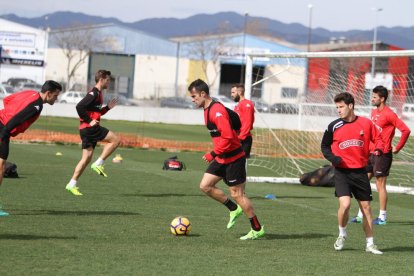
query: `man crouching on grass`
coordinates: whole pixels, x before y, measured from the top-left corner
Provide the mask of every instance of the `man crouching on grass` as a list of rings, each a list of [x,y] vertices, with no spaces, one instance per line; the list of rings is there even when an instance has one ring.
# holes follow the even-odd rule
[[[334,245],[334,249],[338,251],[343,249],[347,237],[346,226],[347,226],[352,195],[355,197],[363,214],[363,228],[366,238],[366,244],[365,251],[375,254],[384,254],[374,245],[372,216],[370,204],[372,200],[372,193],[370,183],[365,168],[368,162],[370,151],[370,141],[375,145],[375,151],[377,155],[382,154],[383,149],[383,145],[380,134],[372,121],[367,118],[356,116],[354,112],[354,108],[355,102],[353,97],[350,93],[344,92],[335,96],[334,100],[339,118],[330,123],[324,134],[321,144],[321,150],[325,158],[332,163],[335,168],[334,180],[335,184],[335,194],[339,201],[338,217],[339,231],[339,235]]]
[[[251,231],[244,236],[240,237],[241,240],[253,240],[264,236],[265,232],[263,226],[261,226],[254,212],[252,204],[248,197],[245,194],[246,170],[245,166],[246,162],[245,154],[242,148],[236,132],[231,126],[230,118],[227,111],[223,105],[212,100],[209,94],[209,87],[204,81],[197,79],[191,83],[188,89],[192,98],[192,102],[199,108],[204,108],[204,116],[206,125],[212,137],[214,147],[213,151],[204,155],[203,158],[209,165],[200,183],[200,188],[205,194],[226,206],[230,212],[230,219],[227,225],[228,230],[233,227],[237,219],[244,212],[249,219],[251,224]],[[229,199],[222,190],[215,186],[222,179],[228,185],[232,197],[236,203]]]

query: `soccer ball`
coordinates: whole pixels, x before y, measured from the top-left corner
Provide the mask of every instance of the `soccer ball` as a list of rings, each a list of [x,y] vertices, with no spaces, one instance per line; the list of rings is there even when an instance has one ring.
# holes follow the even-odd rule
[[[188,235],[190,232],[192,227],[190,222],[186,217],[182,217],[180,216],[173,219],[170,225],[170,230],[172,234],[177,236],[180,235]]]

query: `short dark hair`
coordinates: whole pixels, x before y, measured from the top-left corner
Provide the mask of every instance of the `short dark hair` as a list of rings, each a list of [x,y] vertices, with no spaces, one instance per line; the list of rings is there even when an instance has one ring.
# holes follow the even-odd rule
[[[350,93],[346,92],[341,92],[335,96],[334,101],[336,103],[343,101],[345,104],[350,105],[348,104],[353,104],[353,106],[355,106],[355,102],[354,98]]]
[[[385,103],[388,97],[388,92],[387,88],[383,87],[385,86],[380,85],[378,86],[377,86],[373,89],[373,93],[375,93],[379,95],[379,97],[384,98],[384,101]]]
[[[200,79],[196,79],[198,80],[195,80],[189,85],[188,90],[189,91],[191,92],[193,89],[194,87],[196,91],[200,92],[204,91],[208,96],[209,94],[209,88],[207,84],[202,80]]]
[[[238,83],[234,84],[233,84],[231,88],[234,88],[241,89],[242,93],[242,95],[244,95],[245,89],[244,84]]]
[[[53,92],[60,91],[58,92],[62,91],[62,86],[58,82],[51,80],[47,80],[43,85],[41,89],[41,93],[44,93],[48,91]]]
[[[98,70],[95,75],[95,82],[98,83],[101,78],[105,79],[106,78],[109,76],[111,76],[111,72],[107,70],[101,69],[102,70]]]

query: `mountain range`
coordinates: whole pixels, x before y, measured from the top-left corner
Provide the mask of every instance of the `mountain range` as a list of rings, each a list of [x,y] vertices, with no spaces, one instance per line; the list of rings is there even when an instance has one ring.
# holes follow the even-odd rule
[[[88,15],[83,13],[66,12],[62,11],[44,15],[39,17],[33,18],[20,17],[13,14],[0,15],[1,18],[37,28],[47,28],[56,29],[82,25],[105,24],[112,23],[125,26],[134,29],[142,31],[168,39],[173,37],[188,36],[192,36],[204,34],[213,34],[221,32],[246,32],[257,35],[263,35],[270,36],[296,44],[307,45],[309,33],[311,34],[311,44],[328,43],[333,37],[340,38],[344,38],[349,42],[371,42],[373,39],[373,30],[364,30],[332,31],[322,28],[313,28],[310,33],[308,27],[298,23],[287,24],[280,21],[262,17],[247,16],[232,12],[222,12],[214,14],[198,14],[184,19],[168,18],[154,18],[142,20],[134,22],[124,22],[118,19],[111,17],[104,17]],[[377,41],[407,49],[414,49],[414,27],[388,27],[378,26],[377,31]]]

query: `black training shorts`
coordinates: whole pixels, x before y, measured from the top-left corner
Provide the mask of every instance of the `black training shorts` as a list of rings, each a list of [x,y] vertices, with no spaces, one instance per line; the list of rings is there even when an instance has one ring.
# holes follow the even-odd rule
[[[390,170],[392,163],[393,159],[393,155],[391,151],[380,156],[377,156],[373,154],[370,155],[367,167],[366,168],[367,173],[371,173],[376,177],[382,177],[389,176]]]
[[[244,156],[231,163],[227,164],[221,164],[214,160],[211,162],[206,171],[206,173],[212,174],[221,177],[225,183],[229,186],[235,186],[246,182],[246,169],[245,165],[246,163],[246,159]]]
[[[95,125],[95,126],[87,128],[81,129],[80,131],[80,135],[82,142],[82,149],[85,149],[91,147],[95,148],[98,141],[102,141],[107,135],[109,131],[108,129],[99,125]]]
[[[0,146],[0,158],[4,160],[7,160],[9,153],[9,147],[10,137],[9,137],[2,139]],[[0,125],[0,133],[3,130],[4,126],[1,122]]]
[[[250,154],[252,146],[252,136],[247,136],[245,140],[240,140],[242,148],[245,153],[246,158],[250,158]]]
[[[348,196],[354,196],[357,200],[364,201],[372,201],[372,193],[370,184],[365,168],[357,169],[349,169],[335,168],[334,180],[335,184],[335,197]]]

